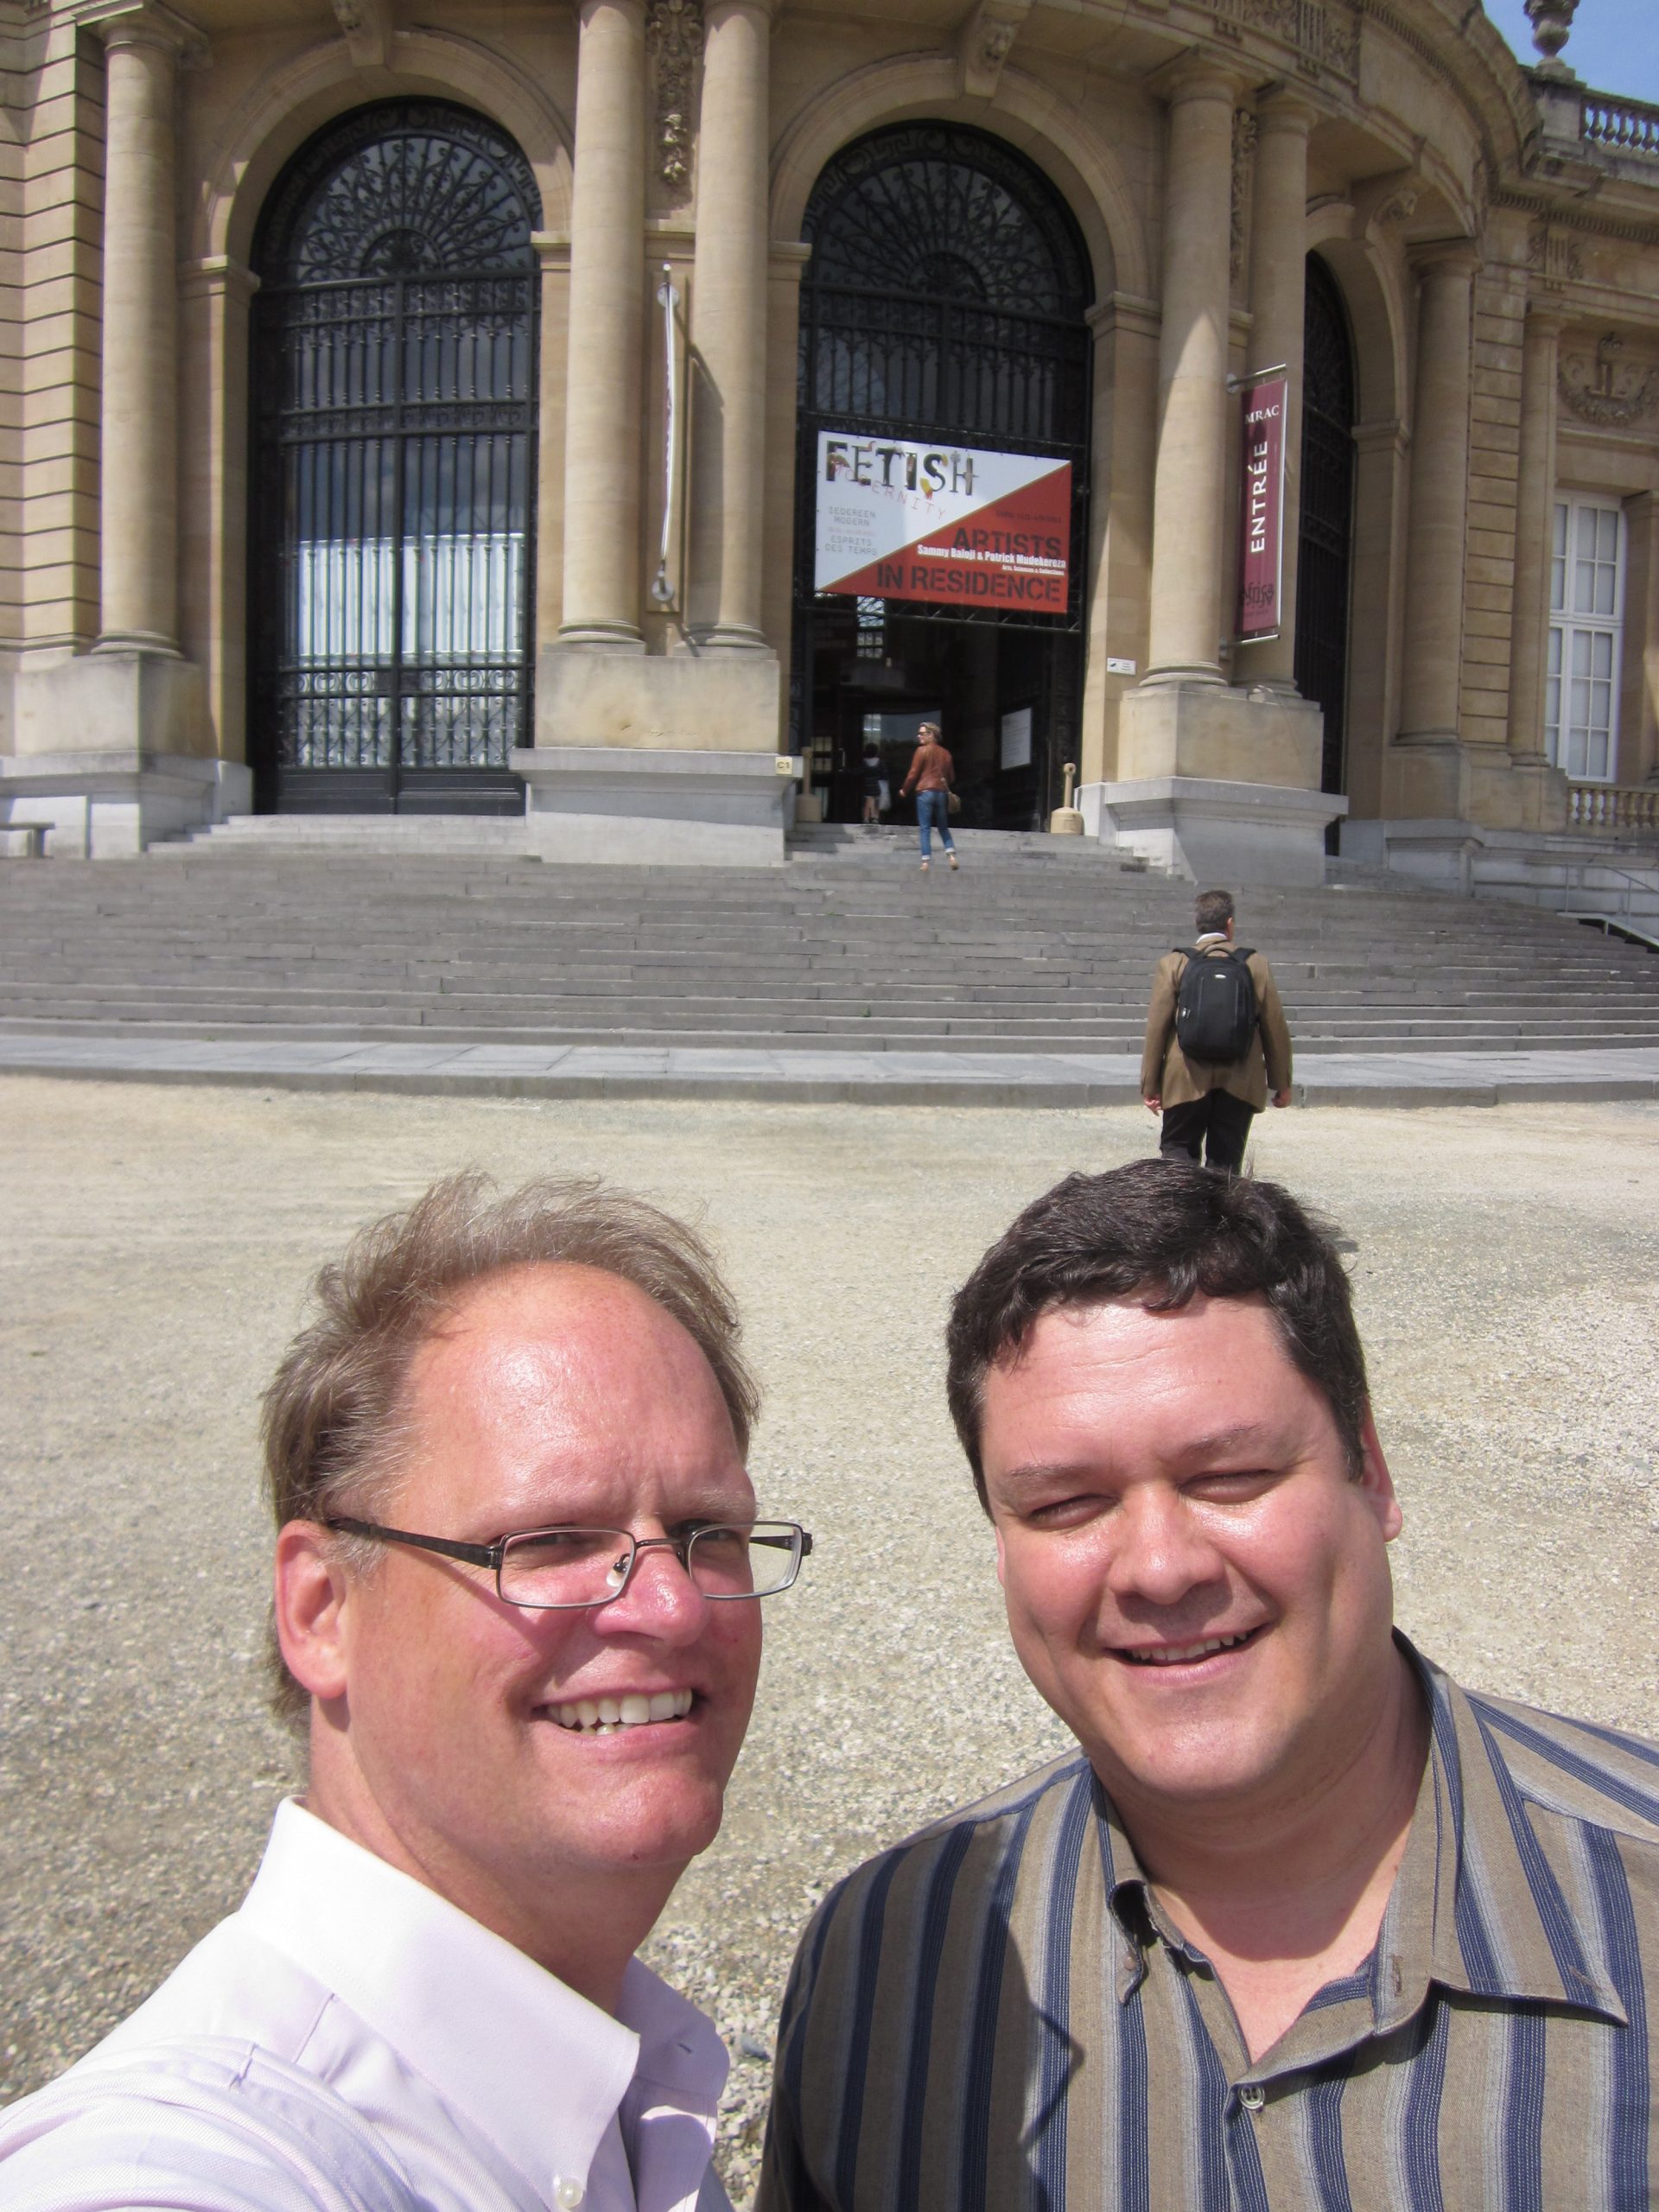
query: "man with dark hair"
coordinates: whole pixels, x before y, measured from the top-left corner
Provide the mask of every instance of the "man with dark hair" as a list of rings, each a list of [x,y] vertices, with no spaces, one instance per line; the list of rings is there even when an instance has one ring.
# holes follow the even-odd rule
[[[1272,969],[1259,952],[1235,944],[1235,907],[1230,893],[1211,889],[1195,900],[1196,939],[1190,951],[1176,949],[1161,957],[1154,973],[1143,1048],[1140,1089],[1148,1111],[1161,1116],[1160,1150],[1166,1158],[1185,1158],[1236,1173],[1242,1168],[1252,1120],[1268,1103],[1283,1109],[1291,1098],[1292,1045]]]
[[[948,1333],[950,1404],[988,1516],[1015,1650],[1080,1750],[867,1863],[828,1898],[804,1935],[784,2006],[761,2212],[1166,2212],[1243,2208],[1635,2212],[1659,2185],[1649,2024],[1659,2012],[1659,1746],[1460,1689],[1394,1630],[1387,1551],[1402,1520],[1367,1396],[1364,1358],[1332,1235],[1281,1189],[1180,1163],[1146,1162],[1063,1182],[1023,1212],[957,1295]]]
[[[760,1522],[744,1460],[758,1396],[739,1353],[737,1314],[703,1245],[681,1224],[622,1192],[548,1179],[499,1197],[478,1177],[454,1177],[368,1231],[315,1283],[316,1312],[283,1361],[265,1399],[266,1479],[274,1516],[274,1694],[308,1750],[305,1795],[281,1807],[253,1889],[148,2002],[60,2081],[0,2116],[0,2202],[11,2212],[712,2212],[728,2202],[709,2164],[727,2056],[712,2024],[633,1957],[687,1864],[713,1840],[753,1701],[761,1645],[757,1598],[789,1586],[811,1541],[795,1523]]]

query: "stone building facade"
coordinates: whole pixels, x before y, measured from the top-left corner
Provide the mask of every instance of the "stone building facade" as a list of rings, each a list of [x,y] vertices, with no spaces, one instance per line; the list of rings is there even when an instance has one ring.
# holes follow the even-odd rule
[[[0,824],[45,830],[49,851],[117,853],[246,810],[522,814],[532,847],[559,859],[776,860],[790,809],[850,819],[867,747],[896,769],[921,715],[943,716],[971,823],[1040,827],[1075,765],[1087,829],[1203,874],[1313,880],[1338,823],[1344,850],[1435,874],[1483,837],[1546,851],[1567,836],[1639,836],[1659,819],[1659,111],[1588,91],[1558,59],[1527,70],[1463,0],[0,0]],[[932,449],[1064,484],[1063,583],[1046,609],[820,588],[824,440],[912,467]],[[1275,629],[1238,641],[1243,383],[1284,369],[1283,567]]]

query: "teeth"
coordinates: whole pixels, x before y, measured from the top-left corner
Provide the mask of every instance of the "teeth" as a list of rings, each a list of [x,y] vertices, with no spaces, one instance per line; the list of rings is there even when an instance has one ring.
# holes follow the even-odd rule
[[[1122,1656],[1134,1664],[1161,1666],[1190,1662],[1235,1647],[1245,1641],[1251,1630],[1235,1636],[1209,1639],[1184,1647],[1169,1646],[1145,1651],[1124,1651]]]
[[[694,1703],[694,1694],[689,1688],[645,1695],[632,1693],[620,1699],[604,1697],[562,1704],[551,1709],[556,1722],[562,1728],[601,1735],[614,1734],[627,1726],[684,1719]]]

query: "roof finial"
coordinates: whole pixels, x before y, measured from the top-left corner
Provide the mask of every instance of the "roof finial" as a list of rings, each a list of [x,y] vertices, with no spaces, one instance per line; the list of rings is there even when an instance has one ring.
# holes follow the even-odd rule
[[[1558,63],[1560,54],[1567,41],[1579,0],[1524,0],[1526,13],[1532,26],[1534,42],[1547,65]]]

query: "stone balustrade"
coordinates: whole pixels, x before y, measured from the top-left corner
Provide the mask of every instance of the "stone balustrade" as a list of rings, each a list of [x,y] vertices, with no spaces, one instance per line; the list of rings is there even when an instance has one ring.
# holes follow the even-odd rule
[[[1575,830],[1659,832],[1659,785],[1620,785],[1610,784],[1574,782],[1569,785],[1568,826]]]
[[[1659,158],[1659,106],[1610,94],[1586,91],[1582,99],[1580,136],[1586,141],[1624,153]]]

